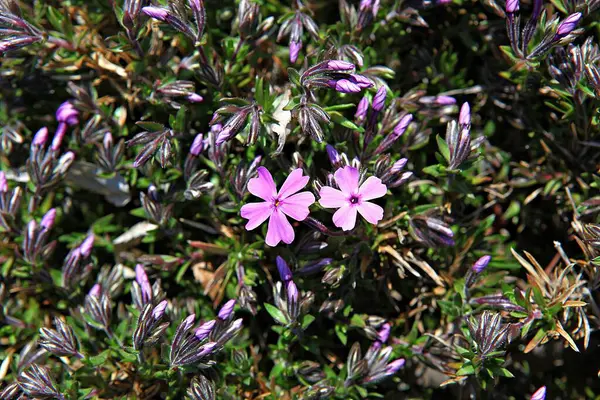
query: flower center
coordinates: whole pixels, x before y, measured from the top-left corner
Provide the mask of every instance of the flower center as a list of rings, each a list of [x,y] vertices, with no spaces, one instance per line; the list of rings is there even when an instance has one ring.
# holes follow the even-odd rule
[[[281,204],[281,202],[279,198],[275,198],[273,202],[275,208],[279,207]]]
[[[360,197],[357,195],[352,195],[349,200],[351,204],[358,204],[360,200]]]

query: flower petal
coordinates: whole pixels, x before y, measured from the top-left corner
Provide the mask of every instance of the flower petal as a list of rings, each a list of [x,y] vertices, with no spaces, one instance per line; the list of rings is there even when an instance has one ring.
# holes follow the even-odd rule
[[[359,213],[370,223],[376,225],[383,217],[383,208],[376,204],[369,202],[363,202],[357,207]]]
[[[270,202],[262,202],[258,203],[251,203],[244,205],[241,209],[241,216],[249,220],[245,227],[247,231],[248,230],[252,230],[259,226],[270,217],[273,211]]]
[[[283,213],[296,220],[301,221],[305,219],[310,213],[309,206],[315,202],[315,198],[313,194],[306,191],[291,196],[281,201],[281,204],[279,208]]]
[[[345,231],[351,230],[355,227],[357,214],[357,207],[353,205],[344,205],[335,212],[333,216],[333,222],[336,227],[341,227]]]
[[[294,231],[286,216],[277,208],[271,215],[271,217],[269,221],[267,235],[265,240],[266,244],[272,247],[276,246],[280,241],[284,241],[285,243],[289,244],[293,241],[295,236]]]
[[[361,200],[369,200],[378,198],[384,196],[387,192],[387,188],[378,177],[371,176],[360,186],[359,191],[361,195]]]
[[[284,199],[292,195],[300,190],[305,187],[309,180],[309,176],[303,176],[303,170],[300,168],[298,168],[292,171],[283,184],[278,194],[280,200]]]
[[[335,179],[342,192],[346,194],[351,194],[356,192],[358,188],[359,175],[359,171],[353,167],[347,166],[337,170],[334,174]]]
[[[250,193],[262,199],[267,201],[271,200],[277,195],[276,186],[270,173],[266,168],[261,166],[257,168],[258,177],[250,179],[248,183],[248,189]]]
[[[337,189],[327,186],[321,188],[319,193],[320,197],[319,201],[320,205],[326,208],[338,208],[348,204],[348,196],[341,191]]]

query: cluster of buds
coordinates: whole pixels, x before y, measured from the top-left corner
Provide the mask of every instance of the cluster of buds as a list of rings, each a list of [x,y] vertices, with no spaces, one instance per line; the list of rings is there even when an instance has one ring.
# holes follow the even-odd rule
[[[381,156],[376,160],[374,168],[374,175],[380,178],[382,182],[389,188],[392,188],[400,186],[407,182],[412,176],[413,172],[403,170],[408,162],[408,158],[402,158],[392,163],[391,157],[387,154]]]
[[[26,397],[31,398],[51,399],[64,400],[65,398],[57,388],[47,369],[36,364],[33,364],[28,370],[21,373],[17,379],[18,385],[7,393],[6,388],[2,393],[1,398],[4,399],[9,400],[13,398],[23,398],[23,395],[18,396],[19,392],[22,392]]]
[[[231,176],[230,180],[231,184],[234,189],[236,194],[240,200],[244,197],[246,193],[249,180],[254,177],[257,173],[257,168],[259,167],[262,160],[262,156],[257,156],[250,164],[246,166],[244,162],[240,162],[237,167],[235,173]]]
[[[212,400],[216,399],[216,393],[215,384],[210,380],[203,375],[196,375],[192,380],[187,392],[188,397],[192,400]]]
[[[188,37],[196,44],[200,43],[205,28],[206,18],[206,13],[204,4],[204,0],[187,0],[193,15],[193,23],[189,18],[187,8],[182,0],[170,2],[168,8],[149,6],[142,8],[142,12],[154,19],[167,23],[174,29]]]
[[[71,327],[59,318],[55,317],[54,320],[55,330],[47,328],[40,328],[40,346],[57,357],[70,356],[79,358],[83,358],[83,355],[79,352],[77,339]]]
[[[34,265],[48,258],[53,251],[56,245],[56,241],[54,241],[47,243],[49,237],[50,231],[54,225],[56,214],[56,209],[52,208],[43,217],[39,225],[33,220],[28,223],[24,236],[23,245],[23,256],[24,260]]]
[[[296,63],[299,53],[303,46],[302,39],[304,27],[315,41],[319,41],[319,32],[318,27],[314,21],[309,15],[302,11],[305,7],[300,0],[296,0],[295,4],[297,8],[294,13],[289,13],[288,17],[283,21],[277,36],[277,41],[281,41],[285,36],[289,36],[289,58],[291,63]]]
[[[92,269],[93,265],[91,258],[91,254],[94,242],[94,235],[92,234],[86,237],[80,245],[72,249],[66,256],[62,269],[62,284],[64,288],[71,288],[74,283],[82,280],[89,275]]]
[[[356,383],[363,384],[374,384],[384,379],[393,375],[405,365],[405,359],[399,359],[390,362],[392,350],[391,346],[382,347],[381,341],[378,345],[375,344],[370,347],[364,357],[362,357],[361,348],[359,343],[355,343],[351,348],[346,365],[348,373],[345,386],[349,386]]]
[[[215,143],[217,147],[233,139],[239,133],[246,128],[248,131],[246,139],[246,145],[250,145],[255,143],[260,132],[261,123],[260,118],[262,111],[261,107],[254,101],[250,102],[240,99],[235,99],[242,105],[228,104],[223,106],[216,110],[214,115],[210,123],[211,128],[216,125],[220,126],[220,130],[217,135]]]
[[[86,315],[85,320],[87,324],[96,329],[105,331],[108,336],[112,336],[112,332],[110,328],[110,324],[112,315],[112,307],[110,295],[100,284],[95,284],[90,290],[88,294],[86,295],[84,303],[84,311]]]
[[[485,138],[482,136],[472,141],[470,132],[471,128],[471,117],[470,108],[468,103],[464,103],[461,108],[458,122],[454,120],[450,121],[447,125],[445,141],[448,147],[448,152],[445,156],[447,160],[449,170],[458,170],[462,164],[470,158],[477,150]]]
[[[16,1],[10,0],[5,1],[0,1],[0,53],[17,49],[43,40],[43,32],[27,22],[23,17]]]
[[[455,244],[453,237],[454,237],[454,233],[446,223],[436,218],[425,215],[418,215],[413,217],[409,221],[409,232],[415,240],[429,247],[452,246]]]
[[[484,357],[498,350],[507,342],[508,342],[519,333],[519,328],[512,324],[503,324],[501,315],[498,313],[494,313],[486,310],[482,313],[468,319],[468,328],[475,346],[474,350],[480,357]]]
[[[18,186],[11,190],[9,190],[8,184],[5,172],[0,171],[0,225],[5,232],[14,232],[18,230],[17,225],[17,215],[20,208],[22,196],[22,189]]]
[[[346,0],[340,0],[340,11],[342,22],[346,25],[348,25],[357,32],[362,32],[365,28],[371,24],[376,17],[380,6],[380,0],[362,0],[360,1],[358,10],[353,6],[349,4]]]
[[[328,37],[328,43],[327,41],[328,50],[327,55],[331,56],[326,58],[343,60],[347,60],[355,64],[360,67],[363,67],[364,63],[364,56],[361,50],[357,46],[350,44],[346,44],[339,42],[333,37]]]
[[[292,110],[292,117],[297,120],[304,135],[309,136],[319,143],[323,142],[324,136],[323,130],[321,127],[320,123],[330,124],[330,115],[315,103],[308,101],[307,96],[302,96],[300,103]]]
[[[181,104],[174,99],[179,98],[184,99],[190,103],[198,103],[204,101],[203,97],[195,92],[195,85],[193,81],[178,80],[173,82],[167,83],[156,82],[154,90],[150,98],[154,98],[156,95],[160,95],[160,99],[175,109],[181,108]]]
[[[160,196],[155,185],[151,184],[148,188],[147,194],[140,192],[140,201],[148,218],[160,225],[166,225],[172,216],[174,204],[172,203],[166,205],[162,204]]]
[[[269,17],[261,21],[260,4],[250,0],[241,0],[239,4],[237,16],[235,23],[241,39],[238,43],[238,49],[243,41],[255,40],[257,45],[259,44],[272,35],[275,21],[275,17]]]
[[[174,337],[171,345],[170,362],[171,367],[177,368],[192,364],[199,368],[207,368],[214,365],[214,361],[207,360],[210,356],[215,354],[221,350],[225,344],[238,334],[242,327],[242,319],[233,320],[233,311],[235,304],[235,300],[229,300],[219,311],[216,319],[205,322],[194,330],[193,327],[195,319],[195,315],[188,316],[179,326]]]
[[[97,148],[96,161],[103,171],[110,173],[116,171],[117,167],[120,162],[123,155],[125,144],[122,138],[116,145],[112,135],[110,132],[106,132],[101,143],[96,143]]]
[[[155,281],[154,285],[150,284],[149,279],[143,265],[138,263],[135,268],[135,280],[132,284],[132,288],[131,290],[133,302],[139,310],[143,310],[147,304],[154,305],[162,302],[165,296],[161,288],[161,284],[160,279]]]
[[[145,304],[142,309],[138,318],[137,325],[132,337],[133,345],[134,349],[140,352],[140,360],[142,357],[142,352],[143,348],[152,346],[160,340],[171,323],[164,320],[165,312],[168,304],[167,300],[164,300],[155,305],[151,303]]]
[[[339,92],[344,93],[358,93],[365,89],[372,87],[373,83],[369,78],[363,75],[354,73],[355,68],[354,64],[341,60],[326,60],[315,65],[307,69],[301,74],[299,82],[301,86],[308,90],[320,87],[334,89]]]
[[[592,37],[588,37],[583,45],[577,45],[569,44],[566,50],[562,47],[557,48],[554,53],[548,59],[548,66],[550,75],[555,79],[571,93],[579,103],[582,103],[584,98],[584,92],[577,86],[584,76],[592,87],[597,98],[600,98],[600,51],[597,44],[595,44]]]
[[[470,299],[470,303],[474,305],[481,305],[489,307],[495,309],[508,312],[527,312],[527,310],[520,306],[515,304],[501,293],[499,294],[493,294],[475,298]],[[535,313],[531,313],[532,319],[533,319]]]
[[[133,164],[135,168],[142,166],[158,151],[161,168],[165,168],[171,155],[171,148],[172,148],[170,139],[174,136],[174,132],[160,124],[152,123],[138,123],[138,125],[144,126],[152,131],[144,131],[137,134],[131,139],[126,142],[128,148],[135,145],[144,145],[143,147],[136,157]]]
[[[572,14],[560,22],[557,15],[545,24],[542,40],[530,50],[529,43],[534,36],[537,29],[538,22],[542,13],[542,0],[534,0],[532,15],[523,28],[521,30],[521,21],[519,0],[507,0],[505,9],[507,29],[510,45],[514,55],[520,59],[530,61],[544,55],[554,46],[559,45],[563,45],[572,41],[582,31],[576,29],[579,22],[582,18],[582,14],[579,12]]]
[[[124,0],[123,9],[121,21],[121,25],[125,28],[128,40],[133,44],[135,50],[139,56],[143,56],[143,52],[137,38],[138,31],[140,26],[139,21],[139,17],[144,0]]]
[[[41,128],[35,135],[30,147],[30,156],[27,162],[27,170],[31,180],[36,187],[36,193],[39,195],[42,191],[47,190],[60,181],[66,174],[73,162],[75,157],[74,153],[69,151],[60,156],[60,149],[68,126],[73,125],[78,123],[78,112],[69,102],[65,102],[58,109],[56,113],[56,118],[59,124],[50,146],[46,148],[49,134],[46,127]]]
[[[312,292],[301,296],[296,285],[293,280],[292,272],[284,259],[278,256],[276,262],[281,281],[276,283],[273,290],[274,294],[275,305],[280,311],[283,319],[276,322],[286,325],[292,325],[296,327],[298,323],[298,319],[302,310],[307,309],[313,299]]]

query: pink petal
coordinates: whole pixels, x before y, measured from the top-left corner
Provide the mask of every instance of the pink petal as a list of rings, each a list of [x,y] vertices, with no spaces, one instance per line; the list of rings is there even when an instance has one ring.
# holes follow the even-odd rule
[[[343,206],[348,203],[347,198],[348,196],[341,191],[337,189],[327,186],[321,188],[319,193],[320,199],[319,201],[320,205],[326,208],[338,208]]]
[[[357,207],[359,213],[370,223],[376,225],[383,217],[383,208],[373,203],[369,202],[363,202]]]
[[[361,200],[370,200],[378,198],[384,196],[387,192],[387,188],[385,184],[384,185],[378,177],[371,176],[360,186],[359,191],[361,195]]]
[[[291,172],[284,183],[279,191],[278,195],[281,200],[286,198],[297,192],[306,186],[309,180],[309,176],[303,176],[303,172],[301,168],[298,168]]]
[[[353,167],[347,166],[337,170],[334,174],[335,179],[342,192],[347,194],[351,194],[356,192],[358,188],[359,175],[359,171]]]
[[[269,218],[273,211],[271,203],[267,202],[262,202],[258,203],[251,203],[244,205],[241,209],[241,216],[249,220],[245,227],[247,231],[248,230],[252,230],[260,225]]]
[[[294,219],[298,221],[302,221],[310,214],[309,207],[315,202],[315,198],[313,194],[309,192],[302,192],[291,196],[281,201],[280,210],[285,214]]]
[[[267,235],[265,240],[266,244],[272,247],[276,246],[281,241],[289,244],[293,242],[295,236],[294,231],[286,216],[277,208],[271,215],[271,217],[269,221]]]
[[[353,229],[356,223],[357,211],[357,207],[352,205],[344,205],[335,212],[333,216],[333,222],[336,227],[341,227],[345,231]]]
[[[250,193],[262,199],[267,201],[271,200],[277,195],[276,186],[270,173],[266,168],[261,166],[257,168],[258,177],[250,179],[248,185],[248,189]]]

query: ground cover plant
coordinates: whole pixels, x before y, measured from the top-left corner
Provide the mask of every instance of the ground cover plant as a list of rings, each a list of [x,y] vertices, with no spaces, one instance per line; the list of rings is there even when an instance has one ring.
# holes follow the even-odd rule
[[[0,0],[0,399],[8,399],[558,399],[600,398],[598,351],[600,264],[599,128],[600,118],[599,0],[234,0]]]

